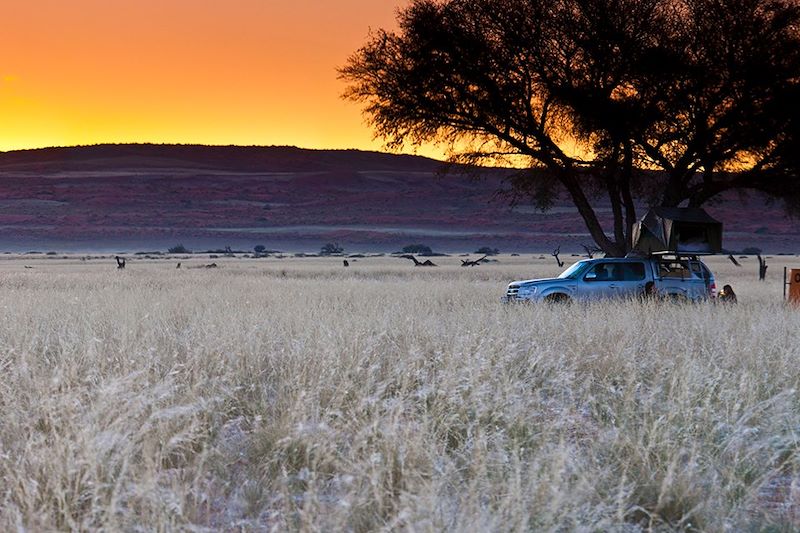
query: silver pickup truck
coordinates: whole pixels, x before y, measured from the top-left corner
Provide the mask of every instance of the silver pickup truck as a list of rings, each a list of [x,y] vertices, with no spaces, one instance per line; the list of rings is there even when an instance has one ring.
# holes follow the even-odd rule
[[[510,283],[502,300],[506,303],[528,301],[567,302],[574,300],[592,300],[608,298],[633,297],[644,295],[647,283],[652,281],[658,295],[678,300],[699,301],[717,296],[714,275],[697,256],[661,256],[591,259],[576,262],[556,278],[522,280]]]

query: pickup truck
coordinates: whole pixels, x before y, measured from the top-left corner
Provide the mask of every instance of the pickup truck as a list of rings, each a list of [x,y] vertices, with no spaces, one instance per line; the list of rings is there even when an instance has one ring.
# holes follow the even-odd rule
[[[514,302],[537,301],[564,303],[576,300],[594,300],[608,298],[622,298],[643,295],[648,282],[653,282],[658,295],[671,299],[696,302],[716,297],[716,286],[713,274],[697,256],[660,256],[590,259],[577,261],[556,278],[534,279],[510,282],[502,301],[508,303]]]

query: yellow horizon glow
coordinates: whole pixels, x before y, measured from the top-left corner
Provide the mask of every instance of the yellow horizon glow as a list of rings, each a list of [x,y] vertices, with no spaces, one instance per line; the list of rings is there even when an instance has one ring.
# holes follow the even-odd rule
[[[340,99],[344,86],[335,72],[367,38],[370,29],[395,27],[395,11],[408,1],[342,0],[338,2],[258,0],[205,1],[199,0],[142,0],[135,2],[109,2],[105,0],[7,0],[2,8],[3,26],[0,42],[0,150],[131,142],[227,145],[291,145],[305,148],[382,150],[383,144],[364,122],[359,105]],[[442,150],[425,146],[416,153],[442,158]]]

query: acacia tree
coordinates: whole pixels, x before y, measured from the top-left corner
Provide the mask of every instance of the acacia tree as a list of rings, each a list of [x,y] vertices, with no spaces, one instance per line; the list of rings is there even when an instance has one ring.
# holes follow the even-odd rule
[[[448,145],[452,161],[473,164],[492,163],[505,158],[525,168],[511,179],[516,193],[529,196],[546,209],[558,185],[569,194],[597,245],[609,255],[624,255],[629,249],[637,199],[655,206],[700,205],[728,189],[755,189],[782,199],[787,207],[800,211],[798,136],[800,132],[800,7],[797,0],[414,0],[398,14],[399,30],[374,32],[339,72],[349,84],[344,96],[363,104],[368,120],[390,148],[433,141]],[[606,233],[591,203],[600,195],[611,204],[613,227]]]

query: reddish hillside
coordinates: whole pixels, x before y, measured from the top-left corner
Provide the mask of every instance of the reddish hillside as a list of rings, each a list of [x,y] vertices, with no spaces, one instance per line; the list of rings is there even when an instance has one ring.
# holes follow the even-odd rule
[[[214,147],[179,145],[104,145],[87,147],[59,148],[0,153],[0,250],[117,250],[162,249],[180,242],[191,248],[219,248],[227,245],[249,249],[257,243],[274,249],[314,251],[327,241],[338,241],[349,251],[394,250],[405,244],[423,243],[440,250],[471,251],[483,245],[507,251],[549,250],[558,245],[575,251],[590,240],[576,210],[566,201],[544,214],[529,206],[508,207],[508,202],[494,193],[504,188],[505,170],[488,169],[478,181],[457,173],[440,174],[443,164],[423,157],[354,151],[319,151],[285,147]],[[800,246],[800,232],[777,207],[767,208],[759,196],[744,202],[736,195],[707,208],[726,224],[725,246],[734,250],[753,245],[771,251],[796,251]]]

